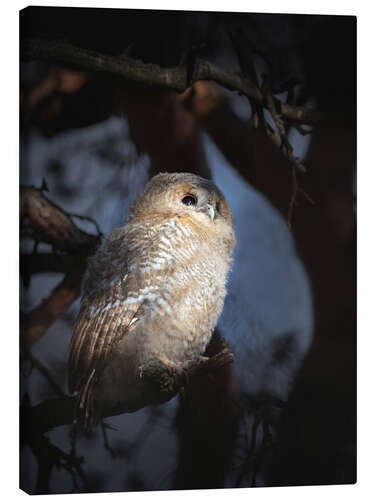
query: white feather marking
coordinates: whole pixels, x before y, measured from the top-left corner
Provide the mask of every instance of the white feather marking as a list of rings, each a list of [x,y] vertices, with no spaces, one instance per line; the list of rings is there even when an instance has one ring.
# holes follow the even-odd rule
[[[156,304],[162,308],[162,312],[169,315],[172,313],[171,307],[169,305],[163,298],[159,297],[158,298],[156,302]]]
[[[133,325],[133,324],[139,320],[139,318],[135,317],[130,321],[130,322],[128,326],[129,327]]]
[[[127,305],[137,303],[143,301],[143,300],[154,301],[158,296],[150,291],[151,292],[146,293],[142,293],[137,296],[133,297],[128,297],[123,302],[122,300],[122,305],[126,306]]]
[[[166,236],[161,235],[160,238],[160,242],[167,246],[167,248],[171,248],[171,245],[170,240],[165,237]]]

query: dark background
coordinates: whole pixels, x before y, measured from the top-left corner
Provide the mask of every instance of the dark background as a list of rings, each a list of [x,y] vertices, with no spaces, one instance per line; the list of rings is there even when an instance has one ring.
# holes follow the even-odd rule
[[[312,206],[301,198],[294,211],[291,240],[284,221],[292,190],[286,159],[250,126],[251,110],[246,97],[215,87],[226,102],[205,112],[200,86],[191,105],[181,102],[172,91],[125,82],[105,74],[85,75],[75,88],[72,73],[64,73],[67,85],[55,65],[41,62],[21,62],[21,127],[20,132],[21,184],[39,186],[45,177],[50,191],[45,195],[69,212],[93,216],[104,233],[125,220],[129,204],[149,176],[158,171],[188,170],[214,177],[227,196],[237,220],[238,250],[220,329],[235,351],[234,368],[218,377],[220,402],[212,386],[193,388],[186,402],[174,400],[164,407],[114,419],[120,430],[110,438],[118,454],[113,458],[108,451],[90,464],[90,452],[105,447],[99,432],[91,439],[80,437],[80,453],[87,458],[86,478],[78,477],[76,486],[69,472],[53,467],[44,491],[38,479],[48,457],[35,457],[26,445],[21,454],[21,488],[41,492],[136,490],[174,488],[303,485],[354,483],[356,479],[356,331],[355,274],[356,68],[356,21],[354,17],[256,14],[139,11],[131,10],[30,7],[20,12],[21,51],[24,38],[64,38],[76,45],[109,54],[120,55],[128,46],[131,57],[166,67],[189,63],[192,51],[230,71],[239,71],[239,61],[229,34],[238,29],[258,54],[255,58],[259,76],[271,67],[281,82],[298,75],[295,104],[317,108],[331,117],[303,137],[290,131],[292,144],[308,169],[301,183],[316,204]],[[34,353],[44,359],[55,379],[64,387],[67,353],[77,302],[34,347]],[[33,251],[33,242],[21,240],[21,309],[29,313],[62,277],[56,273],[37,273],[24,267],[22,256]],[[44,378],[22,361],[21,395],[30,394],[31,405],[56,396]],[[249,451],[254,420],[258,415],[272,423],[272,445],[260,446],[265,433],[260,430],[254,457]],[[69,452],[69,425],[51,434],[51,441]],[[153,471],[158,475],[161,448],[168,451],[161,473],[169,477],[160,483],[144,479]],[[240,415],[225,402],[239,391],[241,402]],[[270,408],[272,396],[288,402],[282,411]],[[52,80],[55,84],[37,100],[33,92]],[[154,445],[143,444],[144,436],[153,434]],[[123,481],[112,482],[113,474],[123,474]],[[137,433],[141,421],[149,431]],[[81,222],[81,227],[91,232],[90,224]],[[105,468],[112,459],[112,475]],[[146,460],[142,445],[150,451]],[[51,251],[41,244],[38,251]],[[309,278],[304,275],[297,253]]]

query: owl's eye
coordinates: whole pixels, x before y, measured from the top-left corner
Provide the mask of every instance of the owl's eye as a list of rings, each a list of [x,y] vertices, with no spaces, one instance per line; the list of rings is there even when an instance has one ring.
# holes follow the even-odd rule
[[[189,194],[189,195],[184,196],[181,201],[186,205],[190,206],[191,205],[196,205],[197,203],[197,198],[193,195]]]

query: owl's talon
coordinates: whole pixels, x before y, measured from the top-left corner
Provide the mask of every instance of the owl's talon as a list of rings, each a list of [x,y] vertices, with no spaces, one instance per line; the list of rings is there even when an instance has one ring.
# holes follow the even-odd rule
[[[201,365],[207,362],[210,358],[206,356],[204,356],[200,355],[196,363],[199,363]]]
[[[183,386],[189,384],[189,369],[193,363],[191,361],[181,362],[169,360],[169,359],[165,357],[161,360],[167,368],[169,373],[178,380],[179,391]]]

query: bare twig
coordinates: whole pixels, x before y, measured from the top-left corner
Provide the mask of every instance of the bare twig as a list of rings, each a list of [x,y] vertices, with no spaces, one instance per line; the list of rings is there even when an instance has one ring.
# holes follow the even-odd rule
[[[290,143],[288,137],[288,133],[289,123],[284,123],[284,119],[281,114],[274,94],[283,90],[284,88],[289,90],[288,95],[290,97],[293,86],[298,80],[292,79],[280,86],[275,80],[275,71],[270,62],[262,55],[268,64],[270,75],[263,75],[262,85],[259,84],[253,59],[255,50],[240,29],[230,34],[234,47],[237,53],[243,75],[247,80],[252,81],[263,97],[263,102],[259,103],[253,98],[249,96],[249,100],[252,110],[252,125],[256,128],[260,125],[268,136],[281,151],[285,153],[288,160],[291,164],[302,172],[306,172],[305,168],[296,157],[293,153],[293,148]],[[276,128],[275,131],[267,122],[264,115],[264,108],[268,109],[271,115]],[[305,132],[301,127],[301,133]]]
[[[27,358],[32,364],[47,380],[54,390],[59,396],[64,397],[65,393],[64,392],[56,382],[48,369],[35,355],[30,352],[29,351]]]
[[[244,77],[251,81],[255,85],[259,92],[261,91],[254,64],[252,47],[249,46],[248,42],[243,35],[241,31],[237,30],[229,33],[231,39],[234,47],[237,53],[242,73],[243,73]],[[260,125],[264,130],[266,127],[262,105],[262,104],[248,95],[248,99],[252,110],[251,123],[257,129]]]
[[[314,200],[304,189],[299,186],[298,187],[298,192],[300,192],[310,204],[311,205],[315,205],[315,201]]]
[[[280,147],[284,149],[286,153],[286,155],[292,166],[304,173],[306,172],[305,166],[299,162],[298,158],[294,156],[293,149],[289,141],[286,130],[280,115],[277,111],[275,103],[275,99],[267,85],[265,84],[264,91],[268,105],[269,110],[278,132],[281,141],[281,145]]]
[[[117,430],[102,420],[100,424],[100,425],[102,432],[104,447],[109,453],[112,458],[115,458],[117,454],[116,452],[111,446],[109,442],[107,430],[109,429],[113,430]]]
[[[73,484],[73,488],[72,492],[77,491],[78,487],[78,478],[85,484],[86,480],[82,467],[85,458],[81,457],[77,457],[71,454],[65,452],[50,442],[49,438],[45,436],[37,436],[37,438],[30,441],[31,448],[38,461],[39,467],[35,494],[45,494],[49,492],[49,483],[52,470],[55,466],[57,469],[62,468],[68,472],[71,477]]]
[[[290,202],[289,201],[288,213],[287,222],[290,229],[292,225],[292,221],[294,206],[296,205],[296,201],[298,190],[298,186],[296,173],[296,169],[293,165],[292,168],[292,192]]]
[[[294,128],[303,136],[304,136],[308,135],[312,133],[312,130],[304,129],[302,126],[298,124],[293,124]]]
[[[82,467],[83,457],[77,457],[73,453],[69,454],[66,453],[51,443],[48,437],[44,436],[44,432],[40,432],[43,426],[43,422],[45,415],[35,414],[34,407],[31,407],[29,397],[26,395],[23,399],[20,414],[20,442],[21,448],[26,445],[30,447],[36,458],[39,466],[36,487],[34,493],[42,493],[44,494],[49,492],[49,484],[51,473],[54,467],[63,468],[71,475],[73,483],[75,489],[77,489],[77,479],[80,478],[83,482],[87,482]],[[62,401],[69,399],[67,398],[61,398],[57,400],[53,398],[47,402]]]

